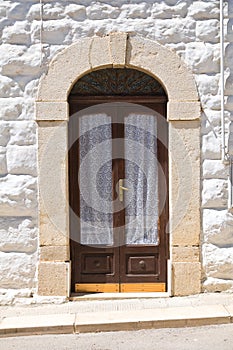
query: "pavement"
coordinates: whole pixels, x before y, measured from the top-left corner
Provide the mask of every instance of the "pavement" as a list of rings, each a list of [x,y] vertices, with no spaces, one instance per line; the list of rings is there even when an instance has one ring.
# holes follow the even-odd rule
[[[75,333],[98,332],[160,328],[188,327],[218,324],[224,324],[233,323],[233,293],[207,293],[185,297],[156,297],[149,293],[137,295],[129,295],[121,293],[121,295],[99,294],[76,297],[71,301],[60,304],[50,302],[47,304],[40,304],[0,306],[0,337],[4,337],[24,335],[49,334],[70,334]]]

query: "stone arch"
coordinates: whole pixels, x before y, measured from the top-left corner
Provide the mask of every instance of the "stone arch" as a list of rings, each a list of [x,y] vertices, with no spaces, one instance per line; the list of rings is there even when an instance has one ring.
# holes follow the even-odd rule
[[[119,68],[127,67],[141,70],[157,79],[164,87],[168,96],[168,117],[170,132],[170,151],[171,155],[170,170],[170,184],[171,192],[170,196],[171,220],[170,226],[171,238],[171,259],[170,294],[177,295],[186,295],[200,292],[200,260],[199,256],[200,234],[200,174],[200,141],[199,132],[200,104],[193,76],[179,57],[172,51],[152,41],[136,36],[132,36],[125,33],[114,33],[104,37],[83,38],[56,55],[49,66],[47,74],[41,78],[36,105],[36,119],[38,123],[39,155],[40,251],[40,259],[38,273],[38,294],[43,295],[56,295],[69,296],[70,263],[69,258],[69,226],[67,178],[68,174],[67,157],[67,124],[69,115],[67,98],[75,82],[84,75],[93,70],[112,67]]]
[[[44,109],[48,111],[47,107],[52,101],[57,113],[56,120],[67,120],[67,98],[72,87],[78,78],[93,70],[110,67],[129,67],[144,71],[159,80],[164,87],[168,94],[169,104],[169,120],[190,120],[198,119],[200,109],[198,95],[193,76],[184,63],[174,52],[162,46],[155,42],[139,37],[131,37],[124,33],[118,33],[103,37],[84,38],[73,44],[56,55],[49,67],[47,74],[42,77],[38,90],[37,105],[37,120],[54,120],[54,112],[44,114]],[[176,112],[179,104],[179,113]]]

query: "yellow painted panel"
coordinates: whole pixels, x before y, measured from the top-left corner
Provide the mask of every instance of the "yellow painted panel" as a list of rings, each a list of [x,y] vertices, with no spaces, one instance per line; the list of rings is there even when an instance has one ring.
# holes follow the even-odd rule
[[[75,291],[76,293],[87,292],[113,293],[120,292],[120,285],[118,284],[75,284]]]
[[[107,284],[75,284],[75,292],[78,293],[82,293],[86,292],[89,293],[93,292],[106,293],[117,293],[121,292],[125,293],[129,292],[165,292],[166,290],[166,284],[164,283],[137,283],[115,284],[111,284],[105,283]]]
[[[166,284],[164,283],[128,283],[124,284],[121,284],[120,287],[120,292],[165,292],[166,290]]]

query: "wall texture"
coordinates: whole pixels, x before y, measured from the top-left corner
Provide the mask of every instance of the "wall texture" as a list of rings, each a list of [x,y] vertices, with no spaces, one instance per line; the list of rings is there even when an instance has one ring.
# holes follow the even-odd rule
[[[37,128],[35,120],[34,104],[40,77],[47,69],[49,63],[54,55],[81,37],[100,36],[116,31],[134,33],[155,41],[176,51],[193,73],[195,77],[203,110],[202,115],[202,235],[203,291],[220,291],[233,289],[233,216],[227,207],[228,193],[228,165],[224,165],[221,160],[220,93],[219,80],[220,76],[219,59],[220,52],[219,37],[219,1],[167,0],[128,1],[124,0],[93,1],[89,0],[58,1],[43,1],[43,21],[41,21],[41,8],[38,0],[20,0],[16,1],[5,1],[0,4],[1,55],[0,60],[0,265],[1,269],[0,280],[0,303],[23,302],[34,302],[37,298],[28,298],[36,292],[37,278],[38,244],[37,163]],[[231,120],[233,116],[233,1],[225,1],[225,111],[226,123],[231,131]]]

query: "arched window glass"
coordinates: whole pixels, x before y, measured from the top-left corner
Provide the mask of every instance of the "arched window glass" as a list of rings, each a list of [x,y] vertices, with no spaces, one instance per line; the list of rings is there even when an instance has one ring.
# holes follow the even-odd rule
[[[151,96],[167,96],[161,84],[155,79],[149,75],[143,72],[134,69],[128,68],[106,68],[108,69],[103,69],[92,72],[84,76],[76,82],[70,94],[71,98],[73,95],[80,96]]]

